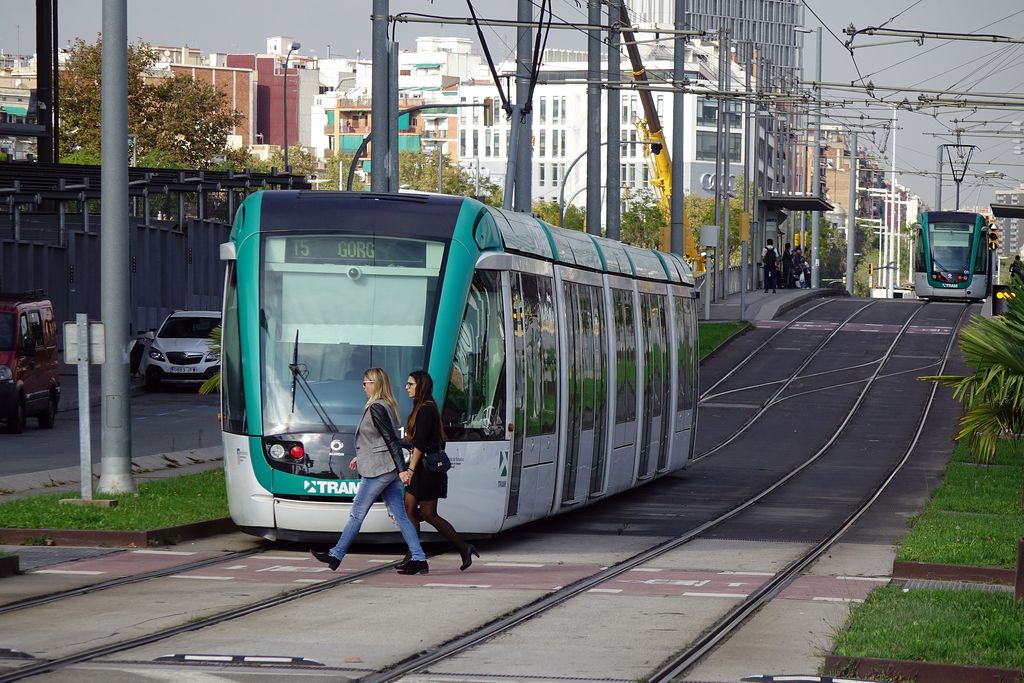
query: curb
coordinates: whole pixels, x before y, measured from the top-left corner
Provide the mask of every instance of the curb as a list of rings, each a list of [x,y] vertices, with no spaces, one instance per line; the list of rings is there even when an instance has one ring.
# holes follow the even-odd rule
[[[896,578],[909,579],[918,579],[1006,585],[1014,586],[1016,578],[1016,570],[993,567],[984,567],[897,561],[893,564],[892,576]]]
[[[874,680],[914,681],[918,683],[947,683],[952,680],[961,683],[990,683],[997,681],[1004,683],[1018,683],[1024,679],[1024,672],[1016,669],[901,660],[893,660],[830,655],[825,656],[824,670],[832,675],[856,676]]]
[[[0,528],[0,544],[11,545],[22,545],[28,543],[39,545],[118,547],[146,547],[162,545],[174,545],[180,542],[202,538],[212,535],[237,531],[236,527],[229,517],[146,531],[46,529]]]

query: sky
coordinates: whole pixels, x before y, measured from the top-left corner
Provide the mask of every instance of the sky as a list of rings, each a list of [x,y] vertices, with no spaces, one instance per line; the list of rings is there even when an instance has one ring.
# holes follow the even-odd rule
[[[852,101],[869,99],[865,93],[825,88],[824,123],[864,124],[860,145],[890,168],[893,141],[878,118],[892,118],[892,102],[916,105],[919,92],[889,93],[887,87],[1024,95],[1024,44],[926,39],[922,45],[889,37],[856,36],[852,53],[844,45],[844,28],[877,26],[935,32],[992,33],[1017,38],[1024,36],[1024,6],[1017,0],[859,0],[853,4],[836,0],[805,0],[805,28],[824,26],[822,44],[822,81],[826,83],[873,83],[875,101],[869,108]],[[302,42],[301,55],[369,57],[372,0],[295,0],[287,2],[260,0],[177,0],[171,4],[151,0],[130,0],[128,7],[128,40],[197,47],[204,51],[263,52],[267,36],[284,35]],[[1024,138],[1009,137],[1014,125],[1024,123],[1024,108],[899,110],[895,152],[898,179],[931,204],[935,196],[936,147],[941,144],[958,142],[950,131],[957,127],[996,132],[961,138],[961,143],[978,145],[961,188],[961,207],[985,206],[992,201],[995,188],[1016,188],[1024,182],[1024,157],[1013,153],[1015,143],[1024,147]],[[35,0],[0,0],[0,50],[30,52],[34,46]],[[65,45],[76,36],[92,42],[101,28],[102,0],[62,0],[60,7],[60,44]],[[454,24],[400,23],[394,30],[400,44],[411,49],[418,35],[455,35],[469,37],[480,52],[480,42],[473,28]],[[464,17],[468,15],[466,0],[390,0],[390,14],[411,13]],[[514,54],[514,38],[510,30],[484,29],[488,45],[496,61]],[[586,0],[552,0],[555,16],[574,24],[586,21]],[[516,3],[508,1],[473,0],[480,17],[514,19]],[[581,48],[586,44],[580,30],[552,31],[548,48]],[[815,37],[808,34],[804,51],[805,79],[812,80],[815,73]],[[953,209],[954,195],[947,163],[942,208]]]

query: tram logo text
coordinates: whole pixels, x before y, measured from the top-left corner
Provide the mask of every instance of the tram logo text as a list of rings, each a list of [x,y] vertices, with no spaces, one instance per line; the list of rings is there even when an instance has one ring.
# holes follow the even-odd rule
[[[330,481],[322,480],[314,481],[306,480],[304,483],[304,489],[306,493],[322,494],[337,494],[356,495],[359,485],[359,481]]]

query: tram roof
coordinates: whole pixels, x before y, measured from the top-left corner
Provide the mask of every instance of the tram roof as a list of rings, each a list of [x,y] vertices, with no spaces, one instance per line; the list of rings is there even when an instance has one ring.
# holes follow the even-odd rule
[[[528,214],[499,210],[493,211],[505,220],[497,220],[505,250],[600,272],[605,272],[653,280],[692,284],[693,280],[686,265],[677,259],[668,259],[653,250],[640,248],[605,238],[552,226]]]

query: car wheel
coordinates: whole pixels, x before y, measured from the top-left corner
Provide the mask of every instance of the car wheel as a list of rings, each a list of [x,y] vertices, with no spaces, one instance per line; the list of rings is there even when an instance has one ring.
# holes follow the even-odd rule
[[[10,434],[19,434],[23,432],[26,425],[26,418],[24,397],[21,397],[16,404],[14,411],[7,419],[7,429]]]
[[[47,404],[45,412],[37,416],[38,426],[43,429],[53,429],[57,412],[57,399],[53,391],[48,396]]]
[[[148,368],[145,374],[144,385],[145,391],[156,391],[160,389],[160,378],[157,372],[152,368]]]

